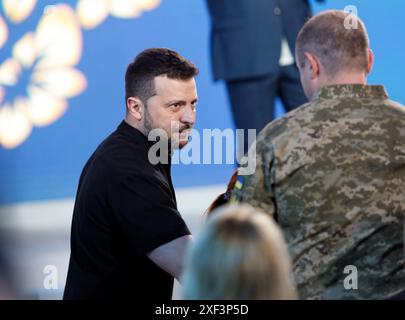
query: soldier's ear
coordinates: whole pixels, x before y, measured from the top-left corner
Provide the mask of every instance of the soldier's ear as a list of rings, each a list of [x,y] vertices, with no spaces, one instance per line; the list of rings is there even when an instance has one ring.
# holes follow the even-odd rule
[[[139,98],[135,97],[129,97],[127,100],[127,113],[132,115],[135,119],[139,121],[142,120],[144,112],[144,105],[142,101]]]
[[[368,49],[368,63],[366,71],[366,75],[368,75],[371,71],[373,65],[374,59],[374,54],[372,50],[370,49]]]
[[[311,53],[307,52],[304,53],[304,54],[307,61],[310,73],[310,79],[313,80],[319,77],[320,71],[320,62],[318,58],[319,57],[317,57]]]

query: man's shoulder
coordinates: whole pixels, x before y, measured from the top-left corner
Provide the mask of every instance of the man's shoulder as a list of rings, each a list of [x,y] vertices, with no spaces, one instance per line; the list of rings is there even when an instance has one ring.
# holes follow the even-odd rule
[[[273,141],[279,138],[288,137],[292,135],[301,134],[308,130],[312,132],[318,121],[328,120],[334,121],[337,123],[341,120],[347,118],[355,118],[358,114],[363,116],[357,118],[359,122],[365,121],[368,117],[374,119],[379,118],[396,122],[405,122],[405,107],[398,102],[388,99],[375,98],[371,97],[368,99],[350,99],[350,101],[337,97],[329,99],[316,99],[303,105],[279,118],[269,123],[259,134],[257,140],[258,144],[271,140]]]
[[[104,170],[108,174],[113,174],[118,178],[130,174],[140,174],[147,175],[152,166],[148,160],[147,150],[135,141],[131,141],[129,138],[119,134],[115,131],[102,141],[91,156],[89,160],[93,169],[99,169]]]
[[[394,115],[398,116],[399,118],[399,120],[405,121],[405,106],[393,100],[388,99],[384,101],[384,105],[388,108],[386,108],[388,112],[390,112]]]
[[[293,128],[300,128],[300,130],[305,130],[305,125],[310,123],[317,109],[315,103],[309,102],[287,113],[278,119],[274,120],[269,123],[262,129],[258,135],[257,140],[258,145],[266,144],[270,141],[274,141],[287,133],[293,134],[294,132]]]

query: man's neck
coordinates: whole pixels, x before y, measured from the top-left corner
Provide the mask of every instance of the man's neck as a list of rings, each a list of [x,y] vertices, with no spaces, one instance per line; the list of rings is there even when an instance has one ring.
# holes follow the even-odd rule
[[[366,85],[367,83],[367,79],[365,74],[363,73],[353,73],[351,74],[347,73],[343,73],[345,74],[338,75],[332,78],[326,80],[324,86],[332,85],[347,84],[359,84]]]
[[[319,88],[309,99],[311,101],[317,96],[316,93],[324,87],[333,85],[350,84],[355,84],[366,85],[367,83],[367,79],[365,74],[363,73],[342,73],[342,74],[332,77],[324,79],[325,80],[320,83],[322,83]]]
[[[124,119],[126,123],[134,128],[135,128],[146,136],[148,136],[145,133],[144,127],[140,125],[140,124],[133,121],[130,117],[126,116],[125,119]]]

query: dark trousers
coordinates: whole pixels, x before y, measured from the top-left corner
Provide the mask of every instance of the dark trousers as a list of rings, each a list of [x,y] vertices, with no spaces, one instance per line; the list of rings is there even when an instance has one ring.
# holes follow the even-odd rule
[[[237,129],[244,129],[244,154],[248,149],[247,129],[256,129],[257,135],[274,117],[274,106],[276,97],[280,97],[286,111],[290,111],[307,102],[307,101],[300,82],[299,73],[295,65],[280,67],[278,73],[265,76],[234,81],[227,81],[227,88],[232,108],[235,125]]]

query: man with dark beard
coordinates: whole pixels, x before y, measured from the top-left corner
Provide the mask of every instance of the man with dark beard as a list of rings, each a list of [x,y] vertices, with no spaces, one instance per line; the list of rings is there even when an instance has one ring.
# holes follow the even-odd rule
[[[185,146],[194,123],[197,95],[194,77],[198,74],[198,70],[192,63],[170,49],[148,49],[139,54],[127,69],[125,78],[126,86],[126,116],[115,132],[102,142],[86,164],[80,178],[73,216],[71,235],[71,254],[64,299],[143,299],[166,300],[171,299],[174,277],[179,279],[182,269],[183,255],[191,237],[188,228],[177,210],[176,200],[170,174],[170,151],[166,162],[156,163],[149,158],[149,150],[154,143],[147,138],[151,132],[156,129],[163,133],[172,148]]]

